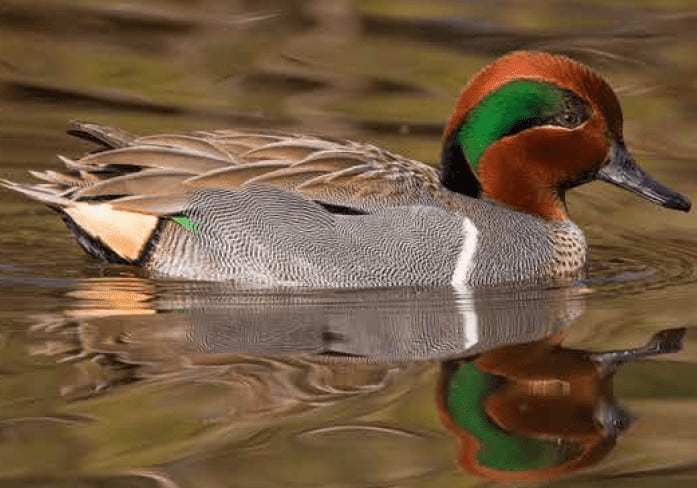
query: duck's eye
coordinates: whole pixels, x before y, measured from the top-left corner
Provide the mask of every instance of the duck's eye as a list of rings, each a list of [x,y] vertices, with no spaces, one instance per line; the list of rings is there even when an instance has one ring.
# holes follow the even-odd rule
[[[560,110],[554,118],[554,123],[562,127],[569,128],[573,128],[577,127],[590,118],[590,110],[586,102],[576,95],[570,92],[567,92]]]
[[[565,112],[560,115],[560,123],[565,127],[574,127],[580,124],[581,118],[578,114],[570,112]]]

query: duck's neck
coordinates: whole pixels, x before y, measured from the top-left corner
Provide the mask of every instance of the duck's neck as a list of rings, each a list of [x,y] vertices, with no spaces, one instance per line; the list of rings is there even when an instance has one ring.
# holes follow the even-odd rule
[[[478,162],[478,177],[475,173],[465,155],[456,133],[446,140],[443,147],[441,163],[441,183],[451,191],[475,198],[486,197],[500,203],[551,221],[561,221],[569,219],[565,204],[564,191],[550,181],[550,175],[540,172],[530,171],[535,165],[527,163],[518,151],[514,151],[505,144],[493,146],[487,150]]]
[[[441,183],[451,191],[469,196],[473,198],[480,198],[482,189],[478,180],[465,156],[457,137],[457,133],[455,130],[452,135],[445,141],[442,152],[441,163]]]
[[[550,221],[562,221],[569,220],[565,202],[565,190],[555,181],[554,176],[549,174],[542,168],[537,169],[534,162],[525,160],[524,154],[506,150],[504,145],[491,147],[482,158],[478,170],[483,196],[505,205]]]

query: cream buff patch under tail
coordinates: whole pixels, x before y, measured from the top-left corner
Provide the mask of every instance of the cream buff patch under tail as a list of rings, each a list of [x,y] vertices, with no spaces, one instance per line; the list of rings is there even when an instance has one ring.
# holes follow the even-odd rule
[[[89,203],[75,202],[72,206],[62,209],[73,221],[79,227],[90,236],[99,240],[107,247],[126,260],[134,261],[139,258],[153,234],[158,224],[158,217],[150,215],[114,209],[109,203]]]

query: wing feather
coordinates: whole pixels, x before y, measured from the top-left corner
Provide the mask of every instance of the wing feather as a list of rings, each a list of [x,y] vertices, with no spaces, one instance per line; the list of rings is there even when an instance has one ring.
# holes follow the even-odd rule
[[[325,204],[371,212],[385,207],[423,203],[448,206],[450,197],[440,184],[438,171],[428,165],[399,156],[370,145],[269,130],[235,130],[201,131],[182,134],[164,134],[139,137],[123,131],[87,122],[77,122],[70,125],[69,133],[100,143],[101,150],[76,159],[58,156],[67,169],[60,171],[49,170],[31,173],[45,183],[33,185],[4,185],[38,200],[55,205],[69,201],[108,200],[117,209],[161,216],[179,212],[184,208],[188,193],[198,188],[213,187],[233,190],[245,186],[257,184],[273,185],[302,194]]]
[[[74,193],[74,198],[82,200],[92,198],[108,196],[143,195],[162,193],[164,187],[171,191],[180,187],[185,180],[190,177],[189,173],[158,169],[150,169],[142,171],[107,179],[85,187],[79,190]]]
[[[154,195],[136,196],[123,197],[110,201],[111,205],[116,209],[159,216],[176,215],[186,209],[188,201],[188,194],[181,192],[179,193],[166,193]]]
[[[192,174],[198,174],[225,167],[231,164],[229,160],[207,156],[200,153],[173,147],[164,147],[145,145],[138,145],[129,147],[111,150],[87,155],[78,162],[83,168],[88,167],[102,168],[115,165],[158,168],[183,171]]]
[[[161,146],[203,155],[215,159],[227,161],[230,165],[238,162],[234,156],[235,153],[228,152],[224,146],[217,144],[212,140],[203,139],[184,134],[164,134],[158,135],[139,137],[134,143],[138,145]]]
[[[288,168],[287,162],[283,161],[262,161],[262,162],[242,164],[208,172],[201,175],[193,177],[187,180],[186,184],[195,188],[209,187],[233,189],[237,188],[255,178],[282,168]]]

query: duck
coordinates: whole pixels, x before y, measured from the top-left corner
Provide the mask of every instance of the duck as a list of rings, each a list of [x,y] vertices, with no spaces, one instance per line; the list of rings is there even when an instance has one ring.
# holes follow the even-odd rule
[[[589,67],[564,55],[518,50],[497,59],[474,75],[462,90],[444,129],[440,169],[365,143],[271,130],[229,129],[138,136],[119,129],[82,121],[71,122],[67,133],[98,144],[96,149],[77,159],[59,156],[66,169],[29,172],[42,182],[25,184],[1,179],[0,185],[40,202],[57,211],[86,253],[107,262],[141,266],[156,277],[229,282],[255,287],[367,288],[401,286],[433,286],[476,287],[575,280],[586,274],[588,249],[583,231],[568,217],[566,191],[594,180],[605,181],[669,209],[689,211],[692,203],[684,196],[655,180],[634,161],[623,140],[623,116],[619,100],[608,82]]]

